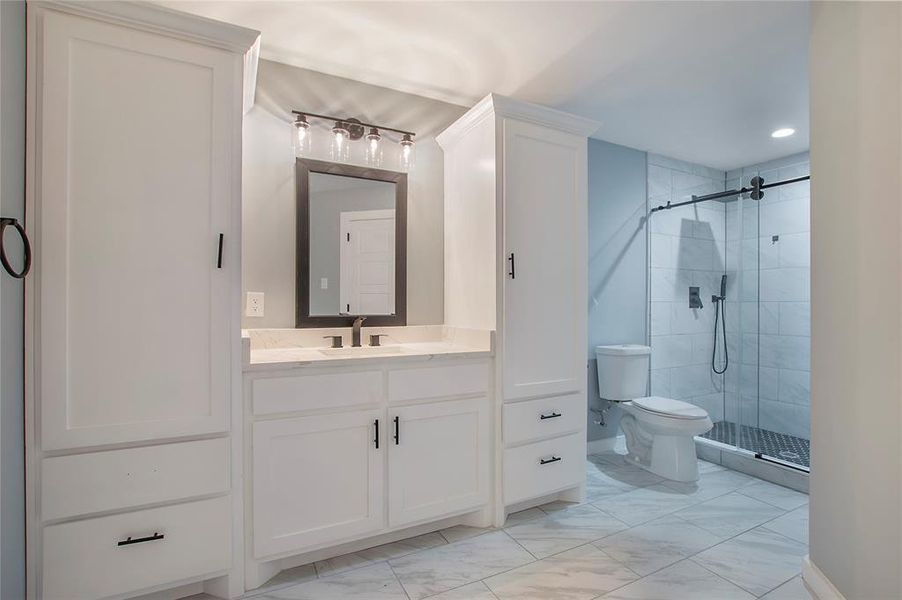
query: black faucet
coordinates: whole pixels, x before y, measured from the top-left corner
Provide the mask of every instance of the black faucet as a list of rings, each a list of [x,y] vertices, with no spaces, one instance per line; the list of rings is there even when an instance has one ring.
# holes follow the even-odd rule
[[[352,347],[361,347],[361,331],[362,323],[366,320],[366,316],[357,316],[354,321],[352,327]]]

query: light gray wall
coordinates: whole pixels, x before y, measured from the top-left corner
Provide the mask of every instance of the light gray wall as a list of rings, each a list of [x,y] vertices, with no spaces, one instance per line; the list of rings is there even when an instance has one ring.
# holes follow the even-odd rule
[[[25,598],[24,499],[23,324],[23,283],[0,272],[0,404],[0,599]],[[25,32],[25,3],[20,1],[1,1],[0,6],[0,211],[2,215],[24,220]],[[20,245],[13,234],[9,234],[6,242],[15,265],[21,264]]]
[[[902,598],[902,510],[902,285],[902,200],[900,196],[902,109],[902,6],[898,3],[812,2],[810,69],[811,95],[811,185],[812,399],[811,403],[810,558],[847,600]]]
[[[589,407],[600,406],[594,348],[598,345],[632,343],[645,344],[647,335],[647,313],[646,290],[647,267],[645,222],[646,204],[646,153],[591,138],[588,143],[588,166],[589,184],[588,213],[589,269],[587,386]],[[613,406],[606,415],[606,427],[594,424],[595,414],[589,413],[588,441],[617,436],[621,410]]]
[[[395,183],[373,181],[367,182],[368,187],[358,187],[340,190],[315,190],[315,182],[311,180],[310,199],[310,312],[314,315],[337,315],[340,309],[340,216],[342,212],[352,211],[386,209],[394,209],[396,197]],[[328,279],[328,288],[323,291],[320,286],[320,280],[323,276]]]
[[[443,322],[443,155],[433,137],[465,112],[465,108],[417,96],[264,60],[259,65],[256,105],[245,117],[243,148],[243,290],[265,293],[265,317],[259,318],[243,317],[243,327],[294,327],[295,293],[295,217],[294,155],[292,147],[291,109],[343,116],[356,116],[362,120],[417,132],[416,164],[408,179],[408,324],[438,324]],[[328,160],[325,148],[320,147],[316,158]],[[393,154],[386,154],[386,168],[392,169]],[[323,141],[325,129],[313,131]]]

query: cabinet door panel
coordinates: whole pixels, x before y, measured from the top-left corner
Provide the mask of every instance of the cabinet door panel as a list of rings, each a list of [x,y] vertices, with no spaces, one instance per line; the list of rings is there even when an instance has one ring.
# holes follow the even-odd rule
[[[257,558],[339,542],[346,538],[376,532],[384,526],[383,508],[384,476],[382,450],[375,447],[375,420],[380,419],[380,449],[386,440],[381,411],[372,410],[340,414],[258,422],[253,427],[253,478],[254,550]]]
[[[488,401],[484,398],[443,402],[394,409],[391,414],[397,417],[398,441],[394,441],[395,423],[389,423],[389,481],[390,523],[393,527],[443,516],[483,505],[488,499],[489,463],[491,456],[488,416]]]
[[[219,233],[226,234],[225,244],[238,244],[237,236],[230,236],[236,157],[231,149],[240,114],[237,58],[225,52],[88,19],[47,11],[44,16],[44,43],[39,59],[38,101],[42,124],[36,144],[36,237],[41,251],[36,254],[38,383],[43,449],[57,449],[226,430],[230,375],[232,283],[238,264],[216,265]]]
[[[505,398],[522,398],[579,391],[585,387],[587,258],[586,253],[586,139],[536,125],[505,119],[504,126],[504,220],[505,259],[503,345],[503,389]]]

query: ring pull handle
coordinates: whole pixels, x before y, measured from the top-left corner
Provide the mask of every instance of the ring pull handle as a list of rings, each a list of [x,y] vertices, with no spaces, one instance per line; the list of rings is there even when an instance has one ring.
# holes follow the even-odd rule
[[[31,247],[28,238],[24,229],[17,219],[4,217],[0,219],[0,262],[9,275],[17,279],[22,279],[27,275],[30,270],[32,262],[32,256]],[[24,252],[24,264],[22,270],[17,272],[10,263],[7,256],[3,239],[4,234],[7,226],[13,226],[19,234],[23,244]]]

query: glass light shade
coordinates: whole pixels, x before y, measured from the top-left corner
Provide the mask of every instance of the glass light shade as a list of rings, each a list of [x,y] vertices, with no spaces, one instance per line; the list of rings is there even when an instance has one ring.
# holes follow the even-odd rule
[[[337,162],[348,162],[350,155],[350,133],[344,124],[337,122],[332,130],[331,156],[331,160]]]
[[[415,145],[410,134],[405,134],[400,143],[400,147],[399,162],[402,170],[407,171],[411,170],[415,163]]]
[[[296,156],[306,156],[310,154],[311,146],[311,133],[310,126],[305,116],[299,115],[294,123],[295,130],[294,135],[294,147]]]
[[[382,137],[376,128],[372,128],[366,137],[366,163],[371,166],[378,167],[382,166],[383,154],[383,150]]]

